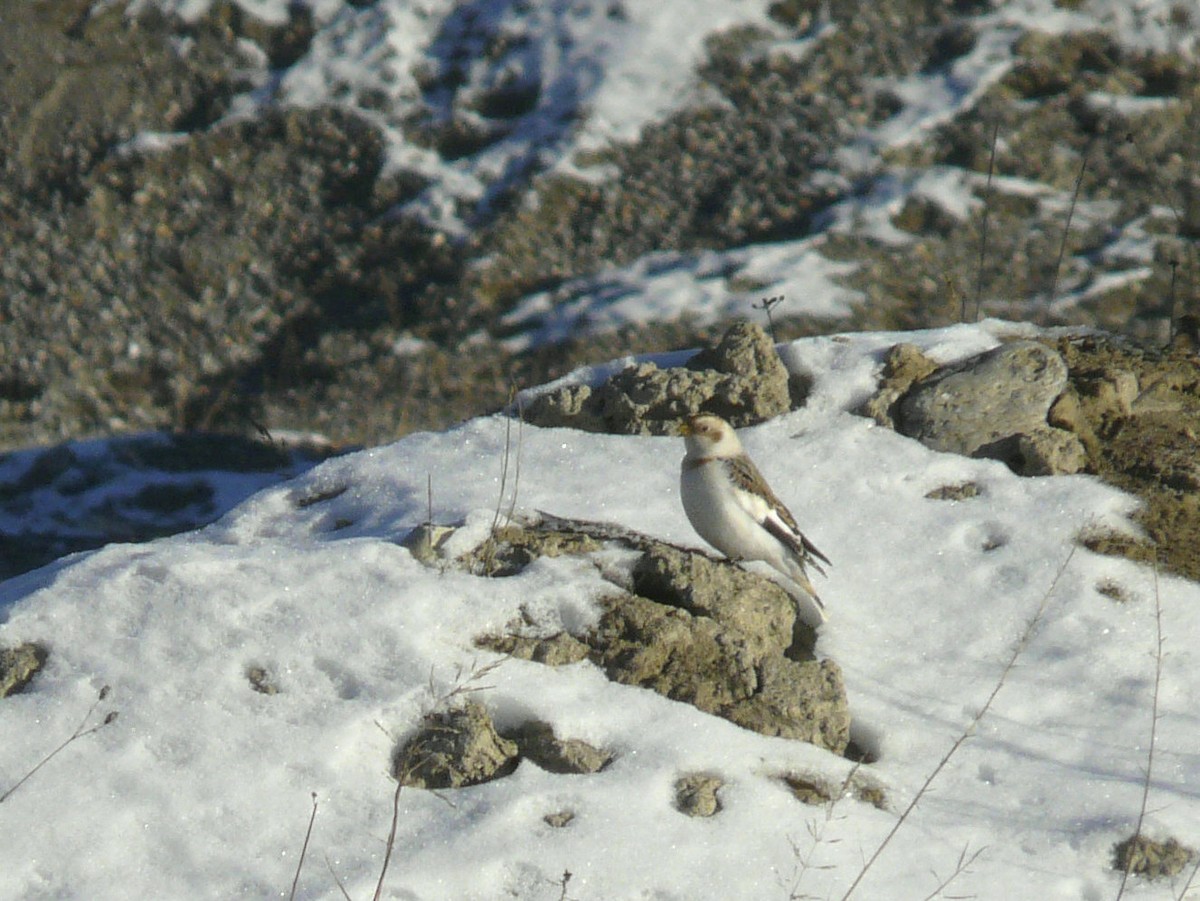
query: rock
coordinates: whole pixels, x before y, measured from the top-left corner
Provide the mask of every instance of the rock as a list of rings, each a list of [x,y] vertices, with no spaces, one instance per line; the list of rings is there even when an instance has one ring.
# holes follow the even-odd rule
[[[1113,869],[1152,879],[1177,876],[1194,859],[1196,852],[1180,843],[1172,837],[1162,841],[1152,840],[1143,835],[1135,835],[1115,845],[1113,849]]]
[[[427,715],[421,729],[396,752],[391,772],[403,785],[431,789],[457,788],[487,782],[511,773],[519,763],[517,743],[497,735],[492,719],[483,705],[469,700],[462,707]]]
[[[589,536],[546,529],[528,528],[510,524],[497,528],[483,543],[460,557],[458,562],[470,571],[491,576],[508,576],[519,572],[537,557],[556,557],[565,554],[585,554],[599,549],[599,543]]]
[[[531,636],[507,635],[482,637],[476,642],[478,646],[519,659],[532,661],[551,666],[558,666],[572,664],[588,658],[591,650],[588,645],[566,632],[559,632],[547,638]]]
[[[731,706],[724,715],[734,723],[758,733],[800,740],[840,753],[844,752],[849,742],[849,720],[845,703],[845,689],[840,667],[831,660],[801,663],[778,656],[763,659],[760,669],[760,685],[754,696],[742,703]]]
[[[704,711],[715,714],[753,696],[759,685],[756,667],[761,658],[752,652],[741,635],[732,635],[709,618],[694,615],[632,595],[608,600],[600,624],[586,639],[593,649],[592,659],[599,664],[613,681],[648,688],[671,699],[686,702]]]
[[[36,674],[44,665],[48,657],[48,652],[42,645],[27,642],[14,647],[0,649],[0,699],[24,690]]]
[[[796,622],[795,603],[783,588],[775,583],[736,567],[731,567],[694,552],[682,551],[663,545],[650,549],[639,558],[632,571],[632,589],[636,594],[658,603],[680,608],[696,615],[705,616],[745,634],[756,652],[787,650],[793,643],[793,632]],[[808,627],[800,624],[806,630],[803,654],[811,660],[816,634]]]
[[[457,529],[452,526],[446,526],[429,523],[422,523],[414,528],[400,541],[400,545],[409,550],[414,559],[426,566],[436,567],[445,561],[445,544]]]
[[[500,652],[553,665],[577,662],[586,656],[616,682],[644,687],[763,734],[807,741],[841,755],[849,745],[849,714],[840,669],[831,661],[814,661],[815,634],[797,621],[794,601],[779,585],[732,562],[714,560],[699,552],[682,549],[611,524],[544,517],[524,530],[531,536],[525,543],[518,528],[506,534],[505,542],[534,556],[540,547],[585,554],[614,543],[641,552],[619,564],[606,560],[605,578],[623,590],[600,602],[603,612],[597,626],[577,637],[559,631],[551,635],[523,634],[536,625],[525,621],[513,624],[514,634],[481,636],[476,644]],[[547,540],[547,531],[561,534],[557,540]]]
[[[941,486],[926,493],[924,498],[934,500],[942,500],[957,501],[978,497],[983,491],[977,482],[968,481],[963,483]]]
[[[267,695],[275,695],[281,690],[275,676],[261,666],[250,666],[246,671],[246,676],[251,688],[256,692]]]
[[[1072,474],[1080,471],[1087,465],[1087,453],[1080,439],[1070,431],[1044,426],[1026,434],[1017,434],[982,446],[975,451],[974,456],[1000,460],[1017,474],[1027,476],[1042,476],[1060,474]]]
[[[561,739],[556,736],[552,726],[544,721],[534,720],[524,724],[515,732],[506,736],[516,742],[521,758],[527,758],[548,772],[559,774],[589,774],[598,772],[606,767],[615,757],[612,752],[597,748],[579,739]]]
[[[656,435],[673,434],[680,420],[703,411],[722,416],[738,427],[758,423],[792,409],[790,378],[767,334],[758,325],[748,322],[734,323],[716,346],[700,351],[685,367],[662,370],[650,362],[631,365],[598,387],[570,386],[537,397],[524,412],[528,421],[543,427],[564,426],[599,433]]]
[[[1067,385],[1068,370],[1063,358],[1051,348],[1036,341],[1017,341],[941,369],[914,384],[898,404],[897,430],[936,450],[972,455],[982,447],[1017,434],[1027,434],[1046,425],[1046,416],[1051,405]]]
[[[913,344],[901,343],[891,347],[885,356],[879,386],[875,394],[860,408],[859,412],[890,428],[896,428],[894,406],[915,382],[932,374],[938,365]]]
[[[764,734],[811,742],[841,755],[849,743],[849,715],[839,668],[830,662],[795,661],[784,658],[782,646],[764,654],[762,636],[750,636],[733,627],[723,627],[711,619],[633,596],[609,600],[599,626],[586,639],[593,649],[592,657],[614,681],[645,687]]]
[[[724,785],[723,779],[709,774],[698,773],[681,776],[675,783],[676,800],[675,805],[680,812],[692,817],[711,817],[721,810],[718,792]]]
[[[562,828],[568,825],[575,817],[575,812],[568,810],[559,811],[550,813],[543,816],[543,821],[554,828]]]

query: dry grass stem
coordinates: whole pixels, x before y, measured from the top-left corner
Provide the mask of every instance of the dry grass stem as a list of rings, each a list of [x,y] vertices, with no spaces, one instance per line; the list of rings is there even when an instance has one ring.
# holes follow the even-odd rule
[[[1148,805],[1156,744],[1160,689],[1164,655],[1164,638],[1162,628],[1162,609],[1159,582],[1157,556],[1154,561],[1154,584],[1156,639],[1155,644],[1155,671],[1152,696],[1152,710],[1146,766],[1143,782],[1143,788],[1138,817],[1134,832],[1134,840],[1141,836]],[[1122,878],[1116,897],[1117,901],[1123,897],[1133,863],[1133,857],[1131,854],[1122,872]]]
[[[101,722],[89,728],[85,728],[97,706],[109,696],[110,688],[106,685],[101,688],[96,699],[91,706],[72,735],[48,754],[17,782],[0,795],[0,803],[3,803],[45,765],[72,743],[96,732],[115,721],[119,715],[117,711],[110,711]]]
[[[994,173],[1000,123],[998,118],[994,125],[990,147],[990,154],[982,217],[975,297],[974,321],[978,320],[980,314],[986,258],[988,248],[991,202],[991,192]],[[962,302],[960,320],[966,322],[966,299],[964,295]]]
[[[1062,237],[1053,271],[1051,284],[1047,302],[1047,306],[1052,306],[1056,298],[1061,268],[1067,245],[1074,213],[1076,209],[1083,179],[1089,162],[1090,146],[1084,154],[1075,183],[1071,202],[1069,206]]]
[[[1028,645],[1043,617],[1053,593],[1074,556],[1077,545],[1072,545],[1071,549],[1042,597],[1034,614],[1030,619],[1018,640],[995,685],[985,702],[931,772],[875,851],[866,861],[858,874],[842,897],[844,901],[852,896],[870,870],[901,828],[930,787],[960,748],[973,734],[978,724],[988,712],[1015,665],[1018,658]]]
[[[972,896],[946,895],[944,893],[951,883],[962,875],[970,872],[970,867],[981,854],[986,850],[986,846],[978,849],[968,856],[968,847],[964,846],[953,872],[938,885],[923,901],[932,901],[936,898],[944,898],[948,901],[961,901]]]
[[[312,810],[304,839],[295,874],[289,895],[289,901],[294,901],[301,872],[307,852],[314,824],[318,806],[317,801],[317,796],[314,791],[312,794]]]

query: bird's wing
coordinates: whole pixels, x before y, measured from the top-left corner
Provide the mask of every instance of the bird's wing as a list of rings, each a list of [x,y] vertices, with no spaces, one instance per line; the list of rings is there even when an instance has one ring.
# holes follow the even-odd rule
[[[790,511],[774,493],[752,460],[746,454],[727,459],[727,471],[735,487],[739,504],[749,513],[772,535],[792,550],[806,563],[811,565],[824,576],[824,572],[817,560],[831,566],[830,560],[803,535]]]

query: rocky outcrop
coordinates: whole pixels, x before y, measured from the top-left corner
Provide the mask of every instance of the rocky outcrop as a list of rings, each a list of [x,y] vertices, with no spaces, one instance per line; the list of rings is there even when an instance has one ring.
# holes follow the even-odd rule
[[[681,420],[700,412],[717,414],[738,427],[755,424],[789,411],[793,406],[789,376],[768,336],[759,325],[742,321],[731,326],[718,343],[697,353],[684,367],[661,369],[650,361],[631,365],[595,388],[587,385],[571,385],[536,397],[524,414],[534,425],[571,427],[588,431],[618,434],[671,435]]]
[[[859,411],[936,449],[1001,460],[1019,474],[1033,476],[1086,472],[1139,496],[1144,504],[1134,517],[1152,541],[1148,543],[1123,535],[1103,533],[1085,535],[1084,542],[1091,549],[1147,561],[1154,559],[1190,578],[1200,578],[1200,462],[1196,452],[1196,436],[1200,434],[1200,386],[1193,340],[1186,330],[1165,350],[1148,349],[1110,335],[1097,334],[1040,341],[1019,341],[941,368],[912,345],[898,344],[886,353],[878,390]],[[936,498],[968,498],[978,493],[978,486],[944,486],[929,495]]]
[[[939,367],[911,345],[895,345],[886,356],[881,387],[863,408],[865,413],[936,450],[1001,460],[1024,475],[1044,475],[1079,471],[1086,459],[1078,438],[1071,432],[1049,426],[1046,414],[1067,385],[1068,369],[1061,356],[1047,345],[1034,341],[1016,341],[951,365]]]
[[[605,574],[619,591],[601,602],[602,612],[597,626],[580,635],[528,633],[519,626],[504,634],[480,637],[482,647],[555,666],[587,659],[600,666],[612,681],[647,688],[762,734],[809,742],[840,754],[848,748],[850,718],[840,669],[834,661],[814,659],[815,632],[797,619],[794,600],[778,585],[733,563],[673,546],[616,526],[548,517],[504,532],[500,544],[527,548],[547,545],[545,532],[558,535],[549,545],[585,547],[579,537],[636,549],[640,553],[625,567],[606,566]],[[502,547],[501,556],[513,553]]]

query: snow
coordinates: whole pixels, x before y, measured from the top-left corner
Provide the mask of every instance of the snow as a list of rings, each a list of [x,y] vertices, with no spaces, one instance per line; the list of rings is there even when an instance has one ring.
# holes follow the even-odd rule
[[[611,683],[589,662],[556,668],[508,659],[473,693],[505,727],[536,717],[618,756],[597,775],[553,775],[525,760],[513,775],[469,789],[401,792],[396,842],[383,897],[410,899],[560,898],[565,870],[572,899],[749,899],[841,896],[942,758],[984,706],[1015,650],[1020,652],[991,706],[866,875],[855,897],[926,898],[964,854],[980,853],[946,892],[983,899],[1114,897],[1111,846],[1134,830],[1147,760],[1158,599],[1167,643],[1147,829],[1194,844],[1198,833],[1200,588],[1075,546],[1080,531],[1101,526],[1127,530],[1132,499],[1088,477],[1018,478],[999,463],[934,452],[851,412],[870,390],[887,346],[904,339],[949,362],[1031,329],[991,321],[930,332],[813,337],[780,348],[787,367],[813,376],[813,394],[804,409],[742,432],[748,450],[834,566],[820,587],[831,611],[817,650],[843,667],[857,739],[880,758],[858,770],[887,793],[886,810],[845,797],[829,811],[800,804],[776,777],[791,773],[841,784],[853,764],[805,744],[760,736],[649,691]],[[116,709],[117,720],[68,746],[0,805],[0,898],[288,897],[315,792],[318,809],[297,898],[328,899],[371,897],[382,865],[392,809],[391,753],[442,695],[496,658],[473,639],[504,630],[522,608],[545,628],[586,629],[608,584],[586,559],[541,559],[514,577],[494,579],[422,566],[397,542],[426,517],[428,478],[437,522],[466,522],[453,539],[459,551],[484,538],[496,512],[508,422],[495,416],[339,458],[255,495],[202,531],[77,555],[0,585],[0,646],[38,640],[50,647],[49,663],[26,692],[0,702],[0,794],[74,731],[104,684],[112,689],[89,723]],[[597,435],[524,426],[516,509],[611,521],[675,542],[697,545],[675,493],[680,439]],[[697,770],[722,777],[721,812],[709,819],[688,819],[671,806],[674,779]],[[962,501],[927,500],[930,490],[972,480],[982,493]],[[264,667],[280,684],[275,696],[250,690],[247,668]],[[1165,888],[1135,881],[1127,898],[1165,897]],[[1131,600],[1120,604],[1096,591],[1105,582],[1123,586]],[[576,818],[553,829],[542,817],[569,808]]]

